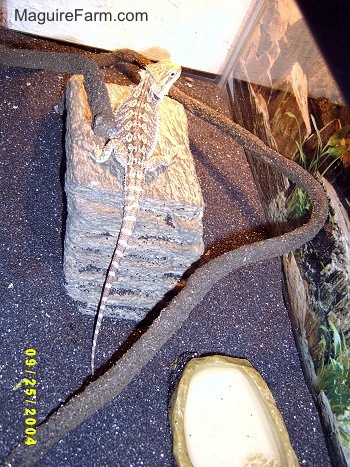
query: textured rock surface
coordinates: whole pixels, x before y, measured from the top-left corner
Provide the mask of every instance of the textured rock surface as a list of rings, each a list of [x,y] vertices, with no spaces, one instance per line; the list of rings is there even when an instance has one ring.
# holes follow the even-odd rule
[[[268,0],[264,4],[260,17],[252,31],[241,53],[233,71],[234,78],[248,81],[272,88],[285,90],[284,86],[296,62],[298,62],[307,79],[309,91],[309,95],[315,98],[327,97],[330,101],[342,104],[344,103],[341,93],[306,24],[294,0]]]
[[[330,252],[328,264],[323,264],[324,272],[319,284],[320,294],[323,300],[323,308],[330,310],[328,318],[338,326],[345,333],[347,341],[350,345],[350,316],[349,312],[350,308],[350,221],[347,213],[345,209],[342,205],[332,185],[327,180],[323,180],[323,184],[328,195],[331,215],[330,230],[334,243],[334,247]],[[338,299],[333,299],[335,295]]]
[[[239,81],[235,82],[232,111],[234,121],[238,123],[260,138],[267,146],[273,149],[278,150],[275,139],[272,134],[269,119],[269,109],[261,91],[260,85],[256,91],[255,86],[250,83]],[[249,156],[249,152],[247,155],[260,195],[271,235],[277,235],[283,232],[283,224],[285,220],[285,211],[284,207],[285,201],[284,194],[289,185],[288,179],[276,171],[263,161]]]
[[[332,186],[324,181],[330,202],[332,222],[328,222],[325,229],[307,246],[282,258],[286,282],[286,297],[289,302],[290,315],[306,379],[321,413],[329,451],[337,465],[344,465],[344,459],[350,457],[339,436],[338,423],[331,411],[325,394],[316,392],[316,380],[315,365],[319,360],[320,325],[326,325],[329,317],[348,337],[350,328],[349,307],[349,221]],[[340,125],[348,124],[349,115],[346,109],[327,102],[307,99],[310,83],[310,76],[305,68],[296,61],[278,82],[270,83],[271,88],[236,80],[234,89],[233,118],[261,138],[267,145],[278,150],[282,154],[290,158],[296,150],[295,141],[304,140],[310,135],[311,128],[308,114],[314,114],[324,147],[330,136],[339,130]],[[250,158],[249,161],[261,195],[261,200],[273,235],[283,232],[286,227],[286,199],[289,182]],[[304,145],[305,153],[312,157],[317,147],[317,137],[314,133]],[[285,112],[292,112],[296,119],[288,117]],[[346,422],[341,422],[341,427],[347,431]],[[247,73],[245,77],[248,81],[252,77]]]
[[[341,465],[350,465],[350,461],[349,448],[341,440],[340,432],[339,431],[340,427],[344,430],[349,432],[349,414],[347,411],[338,421],[332,412],[328,399],[322,390],[319,394],[316,389],[316,375],[314,363],[312,357],[317,358],[318,331],[320,324],[320,320],[314,311],[320,309],[320,304],[315,304],[313,287],[307,280],[301,265],[296,261],[295,257],[292,253],[283,257],[284,270],[290,305],[292,312],[291,318],[295,332],[298,348],[304,365],[305,375],[314,398],[316,401],[322,416],[322,422],[327,438],[328,448],[333,459]]]
[[[166,97],[161,104],[161,139],[153,157],[161,159],[166,167],[150,175],[141,203],[140,213],[133,240],[123,262],[119,278],[112,289],[105,315],[131,319],[142,319],[170,291],[180,285],[180,279],[187,269],[199,258],[203,251],[202,232],[203,201],[188,144],[186,117],[182,106]],[[89,125],[90,116],[81,77],[76,76],[71,79],[67,92],[67,134],[66,141],[67,163],[65,190],[67,195],[68,209],[64,254],[64,270],[67,290],[71,297],[78,301],[82,312],[92,314],[96,311],[106,273],[120,228],[123,210],[123,168],[112,174],[108,163],[97,165],[89,155],[92,134]],[[110,84],[108,88],[114,108],[128,93],[128,87]]]
[[[328,319],[332,322],[348,336],[350,328],[349,312],[350,306],[350,241],[349,230],[350,224],[348,216],[331,184],[327,180],[323,179],[322,183],[328,195],[331,221],[327,221],[323,230],[313,239],[312,244],[307,244],[293,254],[285,255],[284,260],[284,269],[290,293],[290,300],[298,325],[298,330],[307,340],[311,355],[316,363],[319,359],[319,328],[321,324],[327,326]],[[346,338],[349,343],[349,337]]]
[[[271,132],[276,143],[277,150],[286,157],[292,158],[297,149],[296,141],[305,140],[311,133],[311,129],[308,105],[308,85],[307,78],[299,63],[297,61],[292,67],[289,75],[281,78],[280,83],[282,91],[268,90],[263,87],[260,91],[267,102]],[[298,125],[290,121],[292,119],[285,112],[291,112],[295,117]]]

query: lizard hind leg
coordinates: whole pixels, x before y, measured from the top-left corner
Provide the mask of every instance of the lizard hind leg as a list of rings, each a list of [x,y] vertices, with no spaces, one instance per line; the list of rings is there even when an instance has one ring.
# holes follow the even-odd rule
[[[174,162],[176,157],[181,153],[181,149],[175,146],[169,147],[165,146],[158,146],[154,152],[149,160],[147,160],[146,170],[145,177],[146,183],[150,183],[161,174]]]

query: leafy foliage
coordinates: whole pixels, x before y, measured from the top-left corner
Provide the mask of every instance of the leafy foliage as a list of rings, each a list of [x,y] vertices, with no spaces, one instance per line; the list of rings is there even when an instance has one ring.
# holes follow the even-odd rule
[[[296,120],[298,126],[299,136],[299,142],[296,141],[297,150],[296,155],[299,159],[301,165],[313,176],[322,178],[335,163],[345,155],[345,153],[350,152],[350,125],[344,126],[337,132],[330,137],[326,145],[323,146],[321,135],[313,115],[309,115],[316,133],[317,143],[314,154],[311,159],[306,156],[301,139],[301,133],[299,123],[295,115],[290,112],[286,112],[286,115]],[[309,212],[311,204],[305,192],[300,187],[296,186],[287,199],[287,210],[289,219],[298,219]]]
[[[316,391],[323,391],[328,399],[331,409],[337,419],[340,435],[345,446],[350,447],[349,421],[350,403],[350,349],[347,344],[343,333],[337,329],[332,321],[328,321],[328,326],[320,326],[322,333],[320,344],[321,349],[320,362],[317,373]],[[300,165],[316,178],[323,178],[331,167],[338,162],[341,158],[350,153],[350,125],[344,126],[329,138],[327,144],[323,145],[321,134],[317,126],[314,116],[309,115],[316,135],[316,146],[313,155],[307,155],[304,150],[304,144],[302,140],[300,126],[296,116],[290,112],[286,112],[286,115],[296,120],[300,139],[296,142],[297,150],[294,158],[298,158]],[[308,213],[311,208],[311,204],[307,195],[300,187],[295,186],[287,199],[286,204],[289,219],[298,220]],[[346,202],[350,207],[350,201],[346,198]]]
[[[346,341],[343,333],[339,332],[332,321],[328,321],[329,327],[321,326],[323,333],[320,341],[321,351],[321,363],[317,373],[317,391],[323,390],[328,399],[332,410],[340,424],[340,431],[343,440],[346,445],[350,446],[350,435],[341,426],[344,421],[338,417],[342,415],[350,409],[350,348],[347,347]]]

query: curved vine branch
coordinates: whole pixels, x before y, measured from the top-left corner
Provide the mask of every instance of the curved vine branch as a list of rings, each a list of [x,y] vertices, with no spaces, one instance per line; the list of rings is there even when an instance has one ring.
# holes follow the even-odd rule
[[[84,83],[93,117],[93,129],[95,133],[106,138],[112,137],[115,133],[116,126],[106,86],[104,82],[103,75],[95,62],[85,56],[68,53],[46,52],[33,50],[21,49],[8,49],[2,46],[0,49],[0,64],[4,64],[9,66],[33,69],[43,69],[47,71],[62,72],[81,74],[84,76]]]
[[[11,451],[5,461],[5,466],[19,461],[21,466],[32,465],[43,456],[60,439],[85,421],[94,413],[120,394],[123,390],[141,371],[167,341],[180,328],[191,312],[202,300],[215,284],[233,271],[243,266],[285,254],[297,248],[314,237],[324,224],[328,210],[327,198],[320,184],[300,166],[267,147],[263,142],[219,112],[214,111],[207,106],[188,96],[174,87],[170,95],[180,101],[187,110],[220,129],[236,141],[254,157],[261,159],[304,189],[309,196],[312,204],[312,210],[309,221],[302,226],[281,236],[254,243],[223,254],[197,269],[188,280],[187,284],[162,312],[149,328],[131,348],[105,373],[49,416],[37,429],[36,438],[38,443],[29,449],[23,442]],[[139,64],[139,55],[129,51],[121,51],[119,57]],[[117,54],[103,54],[99,64],[116,61]],[[26,62],[31,68],[35,67],[35,55],[29,55]],[[149,61],[141,56],[144,66]]]

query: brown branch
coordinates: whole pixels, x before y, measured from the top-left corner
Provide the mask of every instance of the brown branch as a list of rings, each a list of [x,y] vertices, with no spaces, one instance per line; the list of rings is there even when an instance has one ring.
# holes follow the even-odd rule
[[[67,53],[47,52],[23,49],[8,49],[4,47],[0,47],[0,64],[3,64],[14,67],[20,67],[32,69],[41,69],[49,71],[82,74],[84,77],[84,84],[87,94],[89,103],[93,117],[93,129],[95,133],[106,138],[112,137],[115,133],[116,126],[106,86],[104,82],[103,76],[96,63],[88,58],[82,55]]]

